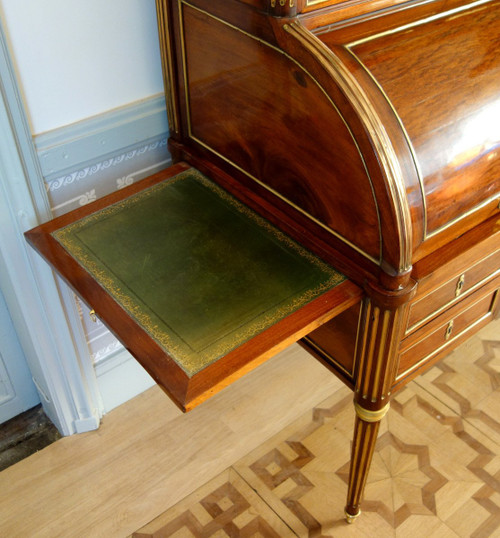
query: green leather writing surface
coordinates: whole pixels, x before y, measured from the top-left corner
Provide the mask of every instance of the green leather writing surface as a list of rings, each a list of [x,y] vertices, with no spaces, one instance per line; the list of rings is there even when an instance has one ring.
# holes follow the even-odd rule
[[[283,234],[196,171],[191,169],[53,233],[54,237],[165,350],[190,377],[212,362],[342,281],[344,277]]]

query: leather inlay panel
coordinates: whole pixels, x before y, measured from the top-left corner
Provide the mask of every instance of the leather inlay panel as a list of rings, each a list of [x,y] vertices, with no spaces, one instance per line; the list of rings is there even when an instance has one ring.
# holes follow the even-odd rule
[[[222,356],[343,280],[342,276],[252,212],[196,171],[189,170],[57,231],[52,234],[108,292],[165,350],[190,377]]]

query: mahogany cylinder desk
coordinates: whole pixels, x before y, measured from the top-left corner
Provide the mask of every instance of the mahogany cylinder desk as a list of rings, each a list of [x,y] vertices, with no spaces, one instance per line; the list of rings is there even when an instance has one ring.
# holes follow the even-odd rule
[[[358,514],[380,422],[389,408],[391,395],[498,314],[500,278],[500,0],[156,0],[170,130],[170,148],[176,164],[168,170],[27,233],[28,240],[58,270],[182,409],[188,410],[288,344],[297,340],[353,389],[356,414],[346,512],[350,523]],[[125,225],[134,233],[119,234]]]

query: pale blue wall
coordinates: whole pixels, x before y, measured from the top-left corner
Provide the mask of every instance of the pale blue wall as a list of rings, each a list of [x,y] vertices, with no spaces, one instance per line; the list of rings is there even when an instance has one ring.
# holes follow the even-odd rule
[[[163,92],[160,59],[156,26],[155,0],[0,0],[3,24],[13,55],[33,134],[37,134],[79,121]]]

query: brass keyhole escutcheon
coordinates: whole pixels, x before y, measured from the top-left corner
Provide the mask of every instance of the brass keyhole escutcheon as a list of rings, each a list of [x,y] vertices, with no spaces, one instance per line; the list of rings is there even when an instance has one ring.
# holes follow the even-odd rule
[[[449,322],[446,328],[445,335],[445,340],[447,341],[451,338],[453,331],[454,326],[454,322],[453,320]]]
[[[458,297],[462,292],[464,287],[465,281],[465,274],[462,274],[459,278],[457,282],[455,292],[455,296]]]
[[[93,308],[90,312],[89,310],[89,316],[92,322],[97,323],[97,318],[96,313],[94,309]]]

